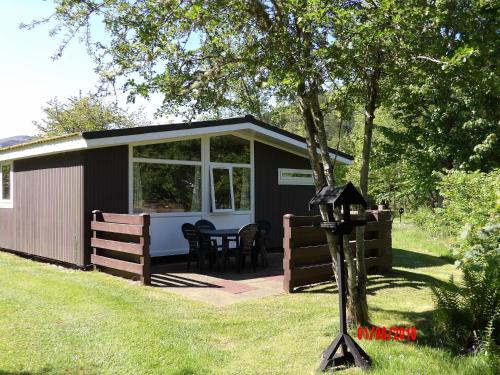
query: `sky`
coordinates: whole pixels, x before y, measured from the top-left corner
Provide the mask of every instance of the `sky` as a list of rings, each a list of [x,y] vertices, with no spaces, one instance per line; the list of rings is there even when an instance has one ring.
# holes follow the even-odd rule
[[[98,77],[93,70],[94,66],[86,51],[85,46],[75,40],[69,45],[60,59],[54,61],[52,57],[60,44],[60,39],[49,36],[49,25],[43,25],[32,30],[20,29],[18,25],[48,16],[53,12],[54,6],[52,1],[32,0],[0,0],[0,111],[0,139],[17,135],[34,135],[37,131],[32,121],[40,121],[43,117],[42,107],[51,99],[55,97],[62,101],[71,96],[78,96],[81,90],[82,94],[94,91],[98,82]],[[131,110],[144,109],[146,118],[154,123],[165,123],[167,119],[154,119],[154,113],[161,103],[161,97],[153,97],[149,102],[139,98],[134,105],[128,105]],[[125,95],[118,97],[121,106],[126,107]]]

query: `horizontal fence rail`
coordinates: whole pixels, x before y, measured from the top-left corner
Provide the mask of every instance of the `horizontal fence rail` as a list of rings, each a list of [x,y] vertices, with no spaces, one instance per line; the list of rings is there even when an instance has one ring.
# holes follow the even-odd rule
[[[328,281],[332,279],[333,273],[330,253],[327,245],[325,232],[318,226],[321,221],[321,216],[297,216],[288,214],[283,216],[284,234],[283,244],[284,252],[283,266],[284,270],[284,291],[291,293],[297,287]],[[392,225],[392,216],[390,210],[383,209],[381,210],[367,210],[366,217],[368,222],[365,228],[365,264],[368,272],[384,272],[390,270],[392,266],[392,239],[391,235]],[[350,250],[355,257],[356,244],[355,237],[355,230],[349,237]],[[351,213],[351,216],[356,217],[356,213]]]
[[[91,256],[91,261],[95,269],[98,268],[116,275],[123,276],[129,276],[126,274],[132,274],[138,276],[143,284],[150,285],[151,274],[150,267],[150,256],[149,252],[150,238],[149,232],[150,222],[150,218],[149,214],[132,215],[122,214],[105,213],[94,209],[91,224],[92,235],[91,242],[93,253]]]

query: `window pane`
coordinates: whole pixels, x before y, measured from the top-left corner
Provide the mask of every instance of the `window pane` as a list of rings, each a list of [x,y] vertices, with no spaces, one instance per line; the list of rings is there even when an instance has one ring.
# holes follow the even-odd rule
[[[133,180],[133,205],[135,213],[146,212],[201,212],[201,166],[179,165],[171,165],[144,163],[134,163]]]
[[[214,195],[215,205],[215,209],[219,210],[228,209],[232,209],[230,179],[229,169],[224,169],[214,168],[212,170],[213,180],[213,184],[212,186]]]
[[[250,199],[250,168],[233,168],[233,187],[235,210],[238,211],[249,211],[251,208]]]
[[[191,140],[179,141],[173,142],[154,144],[139,146],[134,146],[133,151],[133,156],[139,158],[165,159],[172,160],[201,161],[201,139],[193,139]]]
[[[5,200],[10,200],[10,189],[11,191],[10,185],[11,187],[10,176],[11,166],[9,165],[3,165],[2,168],[2,199]]]
[[[246,164],[250,164],[250,141],[231,135],[226,135],[224,136],[210,137],[210,158],[211,162],[237,163]]]

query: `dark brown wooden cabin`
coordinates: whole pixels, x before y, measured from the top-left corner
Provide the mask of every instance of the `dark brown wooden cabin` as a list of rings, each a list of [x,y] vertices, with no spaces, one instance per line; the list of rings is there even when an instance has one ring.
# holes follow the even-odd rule
[[[188,249],[179,227],[185,222],[194,222],[201,218],[209,219],[221,228],[233,228],[261,219],[269,220],[273,227],[268,246],[282,247],[283,236],[282,217],[288,213],[298,215],[308,214],[307,203],[314,191],[304,138],[257,120],[249,115],[239,118],[93,132],[87,132],[13,146],[0,149],[0,176],[2,183],[0,194],[0,248],[83,267],[90,263],[90,223],[92,210],[116,213],[151,213],[151,256],[182,254]],[[332,149],[339,163],[350,164],[353,157]]]

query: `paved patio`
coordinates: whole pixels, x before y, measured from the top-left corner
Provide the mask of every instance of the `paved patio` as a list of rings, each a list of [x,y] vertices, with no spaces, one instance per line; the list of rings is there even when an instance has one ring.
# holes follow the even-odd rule
[[[256,299],[262,297],[283,294],[283,253],[269,253],[268,258],[268,267],[263,269],[260,265],[254,273],[248,260],[244,271],[237,273],[234,262],[227,267],[225,273],[206,271],[202,274],[195,273],[196,264],[192,262],[190,273],[186,269],[186,263],[157,264],[152,267],[152,275],[151,279],[152,285],[192,299],[220,306]]]

